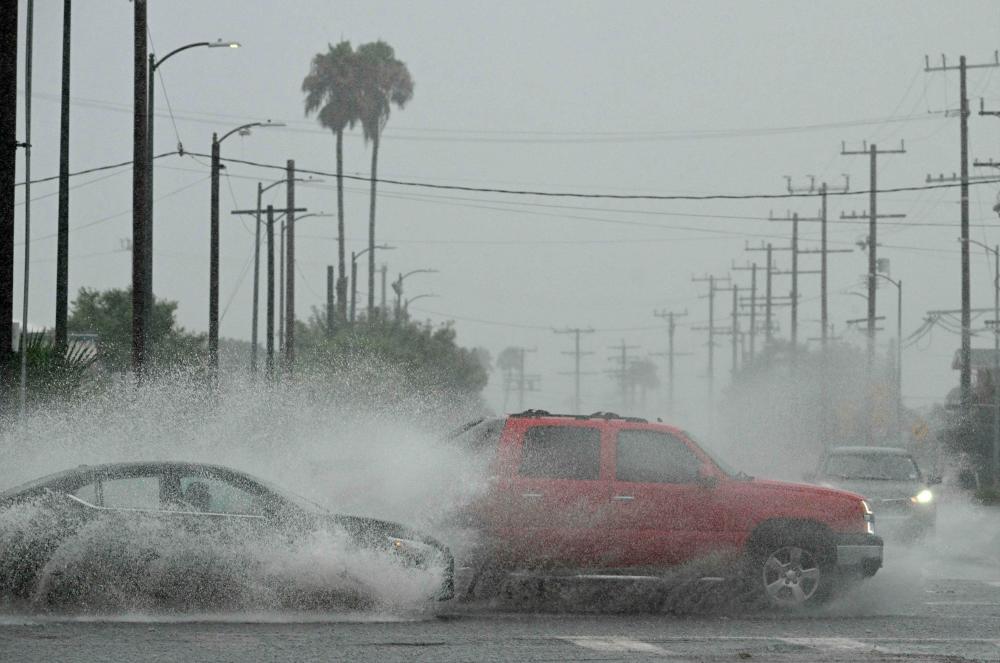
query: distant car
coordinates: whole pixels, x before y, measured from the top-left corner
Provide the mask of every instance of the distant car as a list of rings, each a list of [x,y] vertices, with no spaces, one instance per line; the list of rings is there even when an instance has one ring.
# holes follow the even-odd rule
[[[882,566],[882,541],[874,532],[871,513],[861,496],[846,491],[757,479],[727,469],[683,431],[670,425],[607,413],[589,415],[555,415],[542,411],[527,412],[473,423],[453,436],[455,443],[487,460],[492,468],[488,491],[463,514],[463,521],[480,531],[481,546],[465,563],[470,579],[459,594],[471,597],[479,582],[501,587],[509,572],[545,574],[567,572],[575,577],[644,576],[654,579],[669,568],[697,560],[717,559],[724,574],[745,578],[754,592],[779,607],[803,607],[823,601],[845,576],[870,577]]]
[[[911,540],[932,532],[936,522],[936,496],[932,487],[941,481],[923,475],[913,457],[906,449],[890,447],[845,446],[831,448],[821,458],[817,471],[806,478],[820,484],[852,491],[864,496],[874,511],[880,532],[884,537]]]
[[[209,549],[221,541],[231,549],[252,557],[255,543],[264,541],[279,548],[273,553],[280,558],[282,545],[289,546],[309,535],[324,531],[343,536],[330,539],[328,555],[376,554],[391,567],[441,569],[441,582],[428,598],[447,599],[453,595],[453,559],[448,549],[433,538],[399,524],[370,518],[335,514],[291,492],[244,473],[223,466],[173,462],[138,462],[87,466],[53,474],[0,493],[0,513],[9,515],[0,521],[0,601],[35,600],[42,570],[57,550],[90,550],[79,535],[98,520],[102,537],[113,538],[114,532],[170,532]],[[194,555],[189,571],[227,582],[226,570],[216,571],[211,561]],[[110,545],[96,547],[105,555],[122,557],[121,549],[129,541],[112,541]],[[155,564],[158,551],[144,552],[146,564]],[[182,568],[175,575],[176,583],[190,582]],[[97,565],[106,562],[112,567],[122,559],[96,560]],[[31,505],[44,510],[45,518],[34,515]],[[2,530],[15,526],[22,529],[16,533]],[[314,566],[321,566],[325,559],[316,559]],[[367,578],[356,579],[363,586]]]

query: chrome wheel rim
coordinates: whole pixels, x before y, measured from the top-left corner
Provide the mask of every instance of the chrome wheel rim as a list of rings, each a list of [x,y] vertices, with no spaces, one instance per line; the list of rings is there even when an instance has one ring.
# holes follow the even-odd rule
[[[821,579],[821,572],[815,558],[808,550],[795,546],[785,546],[771,553],[763,565],[762,578],[767,597],[773,603],[780,606],[797,606],[806,603],[818,590]]]

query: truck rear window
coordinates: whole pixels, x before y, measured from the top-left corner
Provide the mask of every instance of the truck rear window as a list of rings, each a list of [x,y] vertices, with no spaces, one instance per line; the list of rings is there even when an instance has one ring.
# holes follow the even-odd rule
[[[521,465],[518,473],[524,477],[583,480],[595,480],[599,478],[600,462],[600,432],[597,428],[561,426],[535,426],[525,431]]]

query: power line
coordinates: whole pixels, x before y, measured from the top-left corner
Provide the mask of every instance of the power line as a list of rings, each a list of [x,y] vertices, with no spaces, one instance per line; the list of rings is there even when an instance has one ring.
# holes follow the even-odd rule
[[[377,183],[418,188],[500,194],[563,198],[633,200],[686,201],[725,200],[757,200],[811,198],[819,197],[819,193],[735,194],[625,194],[562,192],[463,186],[404,180],[376,178]],[[954,188],[962,185],[951,182],[931,183],[907,187],[897,187],[875,190],[874,193],[889,193],[910,192],[941,188]],[[230,163],[265,169],[284,170],[284,166],[236,158],[224,157],[220,160]],[[831,192],[827,195],[842,196],[868,195],[874,191],[860,188],[859,190]],[[336,172],[297,168],[299,173],[328,177],[336,177]],[[358,181],[371,182],[371,177],[343,174],[343,178]],[[1000,184],[1000,177],[979,180],[972,184]],[[202,153],[185,152],[190,155],[206,158],[210,156]]]
[[[808,198],[818,197],[819,193],[733,194],[624,194],[563,192],[464,186],[460,185],[436,184],[428,182],[381,178],[377,178],[376,183],[427,189],[559,198],[627,200],[688,201],[731,200],[762,200]],[[874,193],[890,193],[912,192],[960,187],[962,183],[950,182],[939,182],[913,186],[878,189]],[[224,157],[220,161],[252,167],[284,171],[286,166],[234,158]],[[86,169],[70,173],[71,177],[133,165],[131,160]],[[211,157],[203,153],[170,151],[152,157],[157,160],[169,156],[186,155],[205,158]],[[297,168],[298,173],[329,177],[336,177],[336,172]],[[861,189],[847,192],[830,192],[829,195],[844,196],[869,195],[872,190]],[[1000,177],[968,182],[969,186],[1000,183]],[[371,177],[343,174],[345,179],[370,183]],[[57,175],[31,180],[32,184],[43,183],[59,179]],[[18,182],[15,186],[24,186],[25,182]]]

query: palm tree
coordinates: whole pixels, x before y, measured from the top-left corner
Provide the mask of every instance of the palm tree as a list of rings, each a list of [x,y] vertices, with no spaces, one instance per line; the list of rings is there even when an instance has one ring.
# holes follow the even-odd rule
[[[338,232],[338,277],[336,286],[338,315],[342,321],[346,319],[347,287],[345,260],[345,233],[343,195],[343,134],[346,129],[353,128],[360,118],[358,89],[359,73],[357,59],[349,41],[342,41],[335,46],[329,45],[326,53],[317,53],[312,60],[309,74],[303,79],[302,90],[305,94],[305,115],[316,113],[318,123],[334,132],[336,139]]]
[[[405,64],[396,59],[393,48],[382,40],[359,46],[356,53],[361,77],[359,90],[360,116],[365,142],[371,141],[373,147],[372,158],[369,230],[368,281],[368,318],[373,320],[375,288],[375,211],[378,151],[381,134],[389,118],[392,104],[402,109],[412,97],[414,84]]]

